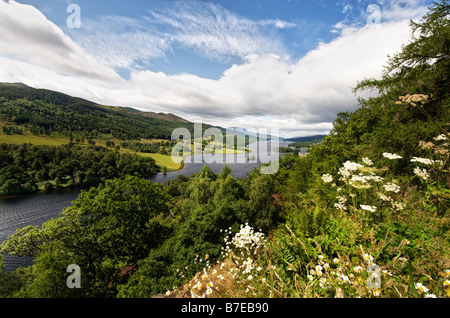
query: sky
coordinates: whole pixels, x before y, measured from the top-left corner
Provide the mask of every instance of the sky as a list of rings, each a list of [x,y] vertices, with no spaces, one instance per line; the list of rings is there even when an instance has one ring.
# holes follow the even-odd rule
[[[188,0],[129,0],[125,1],[87,0],[0,0],[0,82],[22,82],[32,87],[50,89],[91,100],[100,104],[131,107],[145,111],[172,113],[194,122],[201,122],[222,127],[242,127],[256,132],[260,129],[279,129],[281,137],[295,137],[329,133],[338,112],[355,110],[358,106],[357,98],[369,96],[367,91],[355,96],[351,90],[364,78],[380,78],[389,56],[401,50],[402,45],[411,40],[410,20],[420,20],[431,4],[430,0]]]

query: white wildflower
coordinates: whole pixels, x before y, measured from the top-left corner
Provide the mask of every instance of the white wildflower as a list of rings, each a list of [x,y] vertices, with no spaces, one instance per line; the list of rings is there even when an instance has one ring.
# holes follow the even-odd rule
[[[381,296],[379,295],[381,294],[379,290],[374,290],[373,289],[372,294],[377,297],[377,296]]]
[[[344,296],[343,290],[340,288],[339,287],[336,291],[335,299],[336,298],[343,298]]]
[[[364,210],[371,212],[376,212],[377,208],[376,206],[364,205],[360,205],[360,207]]]
[[[334,204],[334,207],[339,210],[347,210],[347,206],[346,208],[345,203],[347,202],[347,198],[339,195],[335,198],[339,201],[338,202]]]
[[[323,181],[323,182],[328,183],[332,182],[333,181],[333,177],[329,174],[325,174],[321,177]]]
[[[351,175],[350,171],[344,168],[340,168],[338,172],[342,177],[341,176],[340,180],[345,180]]]
[[[430,176],[425,168],[423,169],[419,169],[421,168],[417,167],[414,169],[414,173],[421,178],[425,180],[427,180]]]
[[[379,196],[381,200],[389,202],[393,200],[388,196],[385,195],[381,193],[378,193]]]
[[[392,202],[392,204],[393,208],[399,211],[401,211],[407,206],[403,203],[399,202]]]
[[[366,253],[364,256],[364,258],[369,264],[372,263],[373,259],[373,256],[369,254]]]
[[[343,165],[344,169],[351,171],[355,171],[359,169],[365,167],[362,165],[354,162],[348,161],[346,161]]]
[[[440,135],[434,138],[434,140],[438,141],[441,140],[447,140],[447,137],[443,134]]]
[[[362,160],[365,164],[369,166],[373,165],[373,163],[368,157],[364,157]]]
[[[429,291],[429,289],[427,287],[420,283],[415,283],[415,287],[418,291],[425,292],[425,293]]]
[[[428,165],[433,164],[434,162],[433,160],[425,158],[413,157],[414,158],[409,161],[414,162],[418,162]]]
[[[384,185],[383,186],[386,191],[397,193],[400,191],[400,186],[396,185],[398,184],[392,183],[388,183]]]
[[[391,160],[396,159],[402,159],[402,157],[396,154],[388,153],[383,153],[383,156]]]
[[[363,267],[359,266],[357,266],[353,268],[355,272],[359,273],[363,271],[364,270]]]

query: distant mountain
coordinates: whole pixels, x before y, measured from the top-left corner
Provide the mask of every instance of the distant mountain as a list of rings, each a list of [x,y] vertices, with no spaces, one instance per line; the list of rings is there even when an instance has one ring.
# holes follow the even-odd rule
[[[259,133],[255,133],[248,130],[244,128],[240,127],[229,127],[226,129],[232,132],[236,135],[241,135],[248,136],[251,141],[256,141],[258,138],[262,140],[268,140],[272,139],[277,138],[281,141],[285,140],[284,138],[277,136],[273,136],[269,134],[268,133],[267,138],[262,139]]]
[[[312,135],[314,136],[296,137],[290,138],[286,138],[285,141],[300,142],[318,141],[320,141],[325,137],[328,135]]]
[[[44,134],[55,132],[78,135],[95,138],[99,134],[110,134],[114,137],[122,140],[145,139],[170,139],[172,132],[175,128],[186,128],[193,133],[194,129],[194,124],[176,115],[141,111],[128,107],[105,106],[80,98],[74,97],[58,92],[45,89],[35,89],[21,83],[0,83],[0,125],[5,126],[23,126],[35,133]],[[203,124],[203,130],[213,126]]]

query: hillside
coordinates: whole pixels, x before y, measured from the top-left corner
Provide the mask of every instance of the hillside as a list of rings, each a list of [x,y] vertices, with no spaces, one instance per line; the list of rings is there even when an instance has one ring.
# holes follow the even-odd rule
[[[154,118],[163,120],[176,122],[183,123],[190,123],[189,121],[171,113],[166,113],[146,112],[137,110],[129,107],[111,106],[100,105],[100,107],[116,111],[127,114],[138,115],[143,117]]]
[[[100,105],[96,103],[57,92],[44,89],[34,89],[23,84],[11,83],[0,83],[0,123],[4,126],[24,126],[33,133],[42,135],[57,132],[66,135],[70,133],[74,135],[95,138],[100,134],[110,134],[115,138],[122,140],[157,139],[170,139],[173,129],[183,127],[193,131],[193,124],[175,115],[147,112],[143,112],[130,108],[116,107]],[[204,125],[205,130],[209,125]]]

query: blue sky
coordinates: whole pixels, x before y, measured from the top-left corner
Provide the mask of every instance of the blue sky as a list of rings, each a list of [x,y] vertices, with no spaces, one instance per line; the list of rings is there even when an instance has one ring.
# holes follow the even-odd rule
[[[229,14],[256,24],[257,32],[266,32],[267,40],[276,40],[278,47],[264,48],[264,53],[272,53],[270,49],[277,53],[289,54],[290,58],[299,58],[316,47],[319,42],[329,42],[338,35],[330,32],[334,25],[345,19],[354,23],[364,24],[370,13],[364,11],[367,7],[366,3],[373,3],[368,1],[345,1],[337,2],[326,0],[229,0],[209,1],[139,0],[117,1],[93,0],[61,1],[55,0],[20,0],[21,3],[34,5],[50,20],[59,26],[68,34],[83,45],[87,46],[82,39],[86,34],[86,28],[98,26],[95,22],[114,17],[128,18],[140,22],[136,29],[157,33],[160,37],[165,38],[169,37],[171,32],[169,23],[159,23],[153,14],[172,15],[174,19],[183,19],[179,17],[189,7],[196,9],[200,7],[205,12],[198,12],[200,18],[202,14],[216,14],[207,6],[212,5],[225,16]],[[174,74],[186,72],[209,78],[219,78],[226,69],[233,63],[238,63],[242,56],[237,52],[201,52],[198,48],[180,43],[175,43],[164,52],[164,56],[159,56],[157,52],[153,58],[143,61],[136,60],[132,67],[150,69],[154,71],[162,71],[168,74]],[[80,8],[82,25],[81,29],[69,29],[66,24],[67,17],[71,14],[66,12],[69,3],[76,3]],[[123,31],[131,26],[116,21],[115,25],[118,32]],[[118,69],[125,77],[129,69]],[[105,28],[110,27],[104,22]],[[83,19],[86,23],[83,29]]]
[[[394,54],[411,37],[407,20],[421,18],[432,1],[424,0],[220,0],[213,1],[199,0],[139,0],[117,1],[93,0],[0,0],[0,32],[4,35],[0,40],[0,81],[20,81],[32,86],[53,89],[106,104],[129,106],[143,110],[171,112],[193,121],[201,121],[222,126],[242,126],[246,128],[279,128],[285,137],[328,133],[337,112],[353,110],[357,107],[357,98],[350,91],[363,77],[379,77],[389,54]],[[69,4],[77,4],[80,10],[80,28],[72,28],[66,20],[74,12],[66,12]]]

